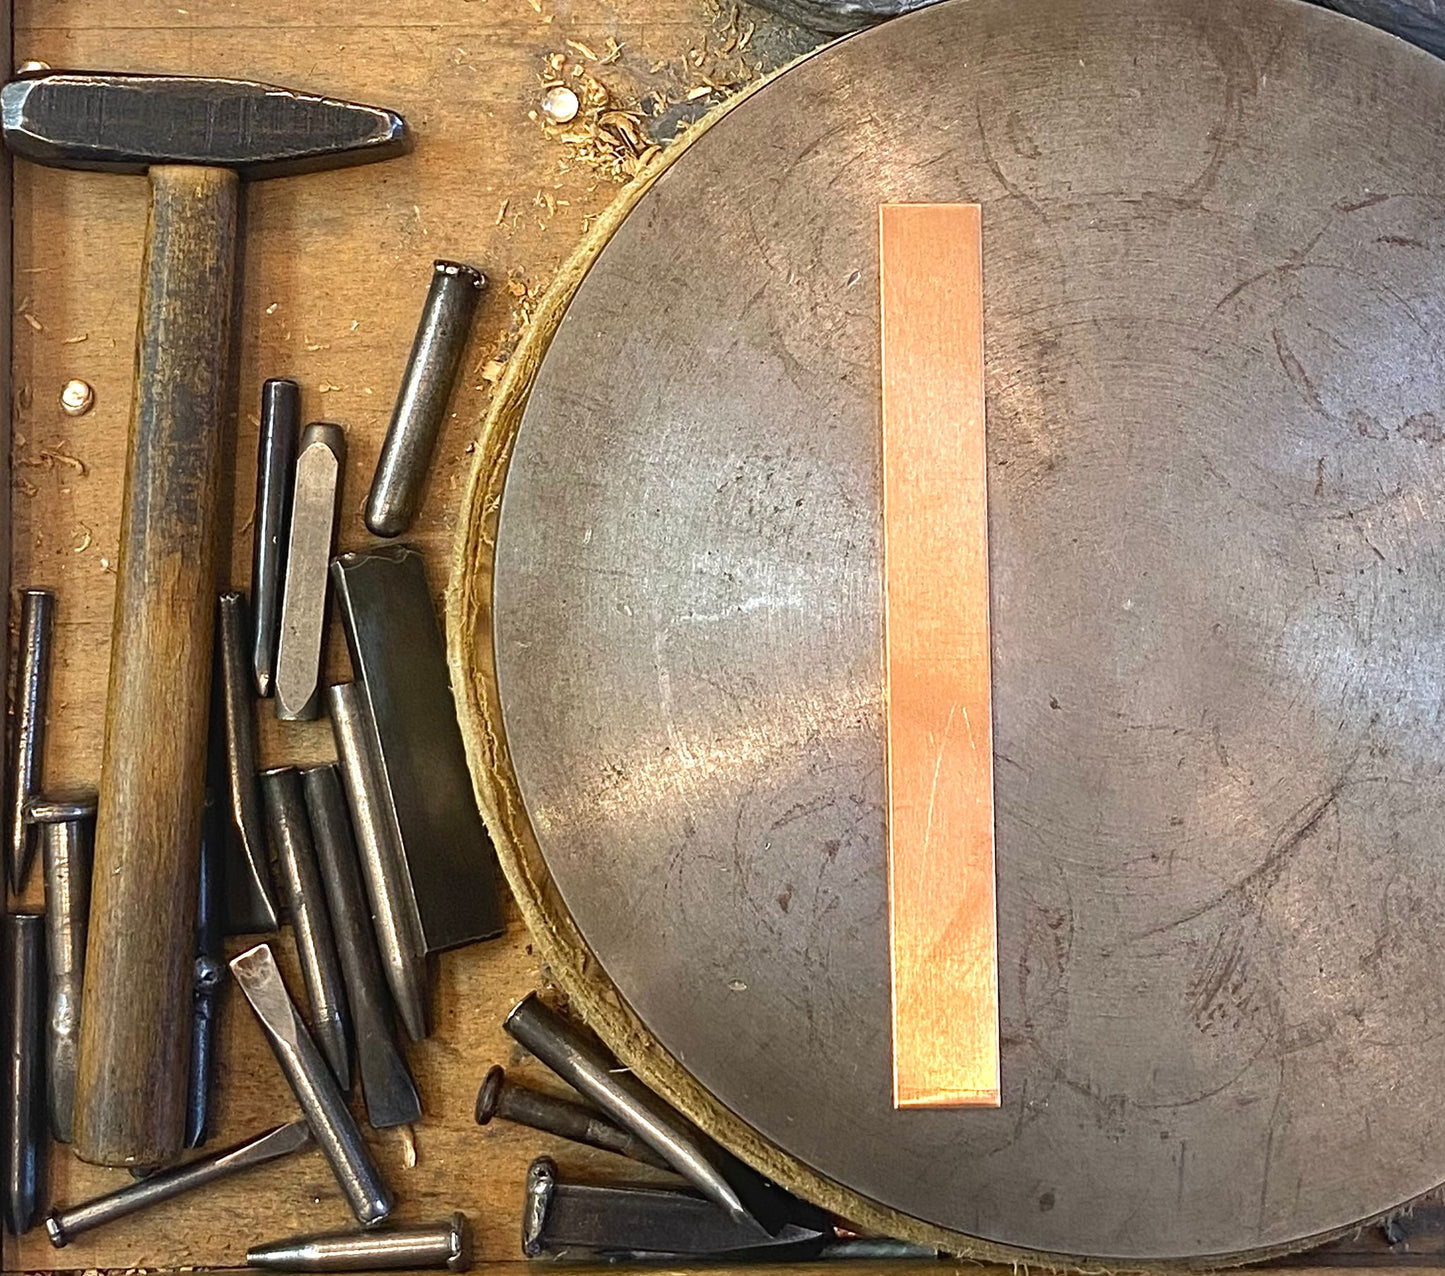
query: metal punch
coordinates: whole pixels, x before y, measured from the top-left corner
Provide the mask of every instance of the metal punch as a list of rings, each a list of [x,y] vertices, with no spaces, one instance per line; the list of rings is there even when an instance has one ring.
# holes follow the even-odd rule
[[[10,760],[8,873],[12,892],[20,893],[29,875],[37,839],[25,820],[25,805],[40,792],[43,751],[53,643],[55,593],[44,589],[25,589],[21,595],[19,646]]]
[[[298,770],[290,766],[266,771],[262,778],[267,810],[311,1012],[311,1030],[343,1091],[349,1092],[351,1083],[350,1016],[345,986]]]
[[[3,1087],[5,1120],[5,1181],[4,1222],[13,1235],[22,1235],[32,1227],[39,1205],[45,1145],[45,1110],[43,1010],[45,921],[39,914],[7,914],[0,925],[0,958],[3,962],[3,977],[0,981],[0,1007],[4,1008],[3,1054],[5,1070]]]
[[[264,698],[273,695],[286,549],[288,541],[294,467],[300,418],[300,391],[295,380],[272,378],[263,383],[258,448],[251,582],[253,616],[251,665],[256,694]]]
[[[423,1040],[432,1030],[427,965],[411,894],[404,887],[406,871],[390,805],[386,798],[369,713],[355,683],[336,684],[328,689],[328,711],[337,748],[385,976],[401,1022],[413,1041]]]
[[[400,544],[340,555],[333,563],[332,578],[358,687],[368,710],[383,799],[389,806],[406,870],[400,886],[409,893],[424,950],[429,954],[496,936],[504,929],[495,853],[477,808],[449,681],[444,644],[419,551]]]
[[[251,1267],[285,1271],[334,1272],[445,1269],[456,1273],[469,1270],[471,1259],[471,1235],[465,1214],[455,1211],[448,1220],[437,1224],[302,1236],[256,1246],[247,1251],[246,1260]]]
[[[472,325],[477,304],[487,279],[480,271],[461,262],[435,261],[429,290],[373,480],[365,512],[366,526],[374,534],[388,539],[408,530],[420,505],[428,471]]]
[[[510,1078],[502,1066],[494,1065],[487,1073],[478,1092],[474,1114],[478,1125],[485,1125],[497,1118],[555,1135],[579,1143],[615,1153],[664,1170],[672,1169],[667,1161],[639,1138],[611,1121],[589,1106],[521,1085]]]
[[[219,760],[224,769],[225,819],[224,925],[227,935],[273,933],[279,928],[279,916],[272,882],[258,769],[256,727],[246,642],[249,629],[245,595],[231,590],[219,596],[216,666],[213,676],[218,683],[213,700],[212,738],[220,731],[225,751]]]
[[[346,457],[345,433],[339,425],[313,422],[301,434],[295,470],[275,680],[276,715],[282,721],[310,720],[318,716],[321,660],[326,608],[327,576]]]
[[[201,1145],[209,1135],[211,1082],[213,1074],[220,991],[226,971],[224,945],[224,905],[226,866],[226,825],[221,809],[223,803],[219,774],[226,768],[214,729],[209,744],[205,805],[202,818],[195,930],[195,960],[193,990],[192,1035],[186,1103],[184,1144],[188,1149]]]
[[[270,947],[263,943],[233,958],[230,964],[233,976],[257,1015],[280,1066],[302,1108],[312,1132],[356,1218],[365,1226],[380,1222],[392,1212],[393,1196],[375,1163],[328,1064],[308,1032],[287,991]]]
[[[48,994],[46,1067],[50,1129],[57,1142],[70,1143],[72,1127],[83,977],[89,909],[96,795],[92,790],[68,794],[55,794],[31,799],[26,808],[26,823],[38,829],[45,882]]]
[[[370,1124],[376,1128],[408,1124],[421,1118],[421,1106],[416,1086],[397,1043],[390,1002],[378,953],[339,770],[333,763],[304,770],[302,783],[336,947],[341,963],[351,1015],[357,1067]]]
[[[625,1071],[593,1036],[546,1006],[531,993],[509,1015],[503,1025],[510,1035],[572,1086],[605,1115],[638,1137],[702,1194],[740,1223],[760,1225],[772,1235],[789,1225],[814,1226],[825,1216],[814,1207],[783,1191],[714,1142]]]
[[[46,1229],[52,1245],[60,1249],[80,1234],[211,1183],[288,1156],[311,1145],[313,1139],[308,1124],[301,1119],[276,1128],[223,1151],[147,1177],[91,1201],[55,1211],[46,1219]]]

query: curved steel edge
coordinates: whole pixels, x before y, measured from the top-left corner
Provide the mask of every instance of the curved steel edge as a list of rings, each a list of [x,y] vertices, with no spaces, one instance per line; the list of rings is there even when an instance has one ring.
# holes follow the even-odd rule
[[[1181,1259],[1139,1260],[1045,1252],[1005,1245],[941,1227],[897,1211],[823,1175],[761,1135],[713,1096],[663,1047],[629,1005],[586,942],[553,882],[524,804],[507,743],[497,691],[492,622],[492,569],[501,500],[516,434],[535,379],[556,328],[601,251],[651,186],[718,121],[784,73],[847,40],[867,35],[867,29],[846,34],[794,60],[736,94],[700,120],[623,189],[559,271],[510,360],[477,431],[473,464],[459,510],[444,601],[448,665],[475,795],[515,901],[541,958],[586,1024],[647,1085],[735,1155],[788,1190],[870,1232],[926,1246],[975,1262],[1031,1265],[1094,1276],[1198,1272],[1248,1265],[1306,1251],[1398,1214],[1411,1203],[1405,1201],[1385,1212],[1285,1245]]]

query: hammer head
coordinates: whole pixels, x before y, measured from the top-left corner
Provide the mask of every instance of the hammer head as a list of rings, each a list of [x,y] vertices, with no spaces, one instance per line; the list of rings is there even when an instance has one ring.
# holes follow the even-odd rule
[[[246,178],[264,178],[383,160],[407,151],[411,140],[402,117],[385,109],[313,96],[248,81],[195,77],[48,71],[10,81],[0,91],[0,116],[5,144],[13,154],[49,166],[139,174],[156,164],[186,164],[233,169]]]

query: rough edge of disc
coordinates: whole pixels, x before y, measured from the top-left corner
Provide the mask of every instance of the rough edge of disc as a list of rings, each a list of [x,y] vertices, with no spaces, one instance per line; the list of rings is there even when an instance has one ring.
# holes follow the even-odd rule
[[[460,507],[445,598],[448,664],[475,794],[515,901],[552,977],[584,1021],[640,1079],[720,1143],[785,1188],[871,1232],[935,1248],[968,1261],[1103,1275],[1130,1272],[1198,1271],[1256,1263],[1309,1250],[1406,1211],[1409,1201],[1382,1213],[1282,1245],[1173,1260],[1122,1260],[1037,1251],[1000,1244],[932,1224],[873,1200],[826,1177],[764,1137],[713,1096],[663,1046],[630,1007],[584,939],[553,881],[523,802],[506,738],[497,686],[492,623],[493,561],[501,500],[513,447],[535,378],[562,317],[600,252],[656,180],[717,122],[780,75],[841,43],[835,40],[770,73],[705,116],[624,187],[557,273],[513,354],[484,416],[476,439],[474,460]],[[889,1269],[913,1270],[906,1262]]]

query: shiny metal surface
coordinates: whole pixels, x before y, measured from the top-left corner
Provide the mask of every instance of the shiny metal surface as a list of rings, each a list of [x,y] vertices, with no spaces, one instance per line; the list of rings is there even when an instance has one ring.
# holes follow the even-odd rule
[[[634,1134],[611,1121],[589,1106],[521,1085],[509,1078],[501,1065],[495,1065],[488,1070],[478,1092],[474,1112],[476,1122],[483,1126],[496,1118],[552,1134],[565,1139],[612,1152],[666,1170],[671,1168],[670,1163]]]
[[[737,1224],[775,1234],[813,1212],[733,1157],[643,1085],[615,1060],[590,1033],[552,1010],[531,993],[512,1010],[503,1025],[508,1033],[604,1114],[652,1149],[665,1163]]]
[[[20,621],[16,673],[16,686],[8,761],[7,814],[9,818],[7,860],[10,888],[18,894],[27,880],[37,844],[37,836],[24,819],[26,805],[40,790],[55,610],[55,593],[41,589],[25,589],[20,596]]]
[[[351,1091],[350,1009],[299,771],[292,766],[267,770],[261,778],[268,818],[300,965],[307,992],[312,1036],[323,1052],[343,1092]]]
[[[219,792],[219,771],[224,770],[213,725],[208,744],[208,769],[199,854],[191,1040],[183,1145],[195,1149],[209,1138],[211,1119],[211,1093],[215,1064],[221,993],[226,974],[224,902],[227,873],[226,821],[221,810],[225,800]],[[219,701],[217,689],[213,687],[212,712],[216,714]]]
[[[216,1154],[200,1158],[171,1170],[161,1171],[94,1200],[54,1211],[45,1222],[51,1244],[59,1249],[80,1234],[231,1175],[266,1164],[310,1146],[313,1140],[307,1122],[298,1119]]]
[[[302,432],[296,457],[275,678],[275,707],[279,721],[310,720],[318,715],[321,663],[327,599],[327,577],[346,455],[345,433],[339,425],[312,422]]]
[[[296,381],[282,378],[266,379],[262,388],[253,533],[253,555],[250,587],[253,601],[251,666],[256,694],[264,698],[273,694],[293,482],[293,472],[300,422],[300,391]]]
[[[271,933],[278,929],[279,919],[272,881],[257,758],[258,754],[251,674],[246,649],[248,626],[246,599],[239,591],[227,591],[219,597],[216,664],[213,675],[220,683],[212,698],[212,713],[220,717],[210,728],[224,735],[225,798],[222,803],[225,832],[224,923],[227,934]]]
[[[300,1237],[255,1246],[247,1251],[246,1260],[251,1267],[288,1271],[364,1271],[402,1269],[418,1270],[443,1269],[459,1273],[469,1269],[471,1261],[470,1233],[466,1216],[456,1211],[446,1220],[438,1224],[409,1226],[357,1233],[333,1233]]]
[[[1436,337],[1445,314],[1438,175],[1445,170],[1445,65],[1358,23],[1287,0],[968,0],[909,15],[821,52],[738,106],[667,171],[591,267],[532,388],[509,471],[496,547],[495,640],[507,741],[541,850],[596,958],[663,1046],[735,1113],[820,1173],[905,1213],[1002,1244],[1100,1259],[1230,1254],[1290,1243],[1383,1211],[1445,1180],[1445,1075],[1438,1062],[1445,914],[1437,681],[1445,590],[1445,380]],[[879,569],[877,203],[966,199],[983,203],[1002,1038],[1001,1110],[894,1113],[889,1096]]]
[[[391,1212],[393,1199],[325,1059],[308,1032],[286,988],[270,947],[261,943],[230,960],[231,973],[256,1014],[280,1066],[303,1111],[310,1129],[357,1220],[365,1227],[383,1221]]]
[[[43,1189],[46,1140],[43,1013],[45,920],[38,914],[6,914],[0,920],[0,1007],[3,1011],[3,1081],[0,1085],[4,1106],[4,1182],[3,1223],[14,1236],[23,1235],[33,1225]]]
[[[400,1020],[413,1041],[421,1041],[431,1032],[431,1012],[427,965],[410,893],[406,886],[406,870],[390,805],[385,799],[374,733],[365,701],[354,683],[333,684],[327,691],[327,710],[332,727],[384,973]]]
[[[46,1067],[49,1122],[53,1138],[59,1143],[70,1143],[74,1106],[75,1080],[92,869],[96,793],[48,794],[27,803],[25,821],[38,829],[45,882],[45,924],[47,959]]]
[[[495,852],[476,805],[446,664],[445,646],[420,552],[411,545],[393,545],[340,554],[332,564],[331,577],[358,691],[364,700],[375,746],[376,770],[406,871],[400,882],[408,892],[425,952],[432,954],[499,935],[504,927]]]
[[[421,504],[431,460],[465,350],[477,304],[487,280],[481,272],[468,264],[439,260],[434,263],[429,289],[372,483],[365,511],[366,526],[376,536],[396,537],[409,529]]]
[[[342,969],[351,1018],[357,1069],[370,1125],[379,1128],[408,1124],[421,1118],[421,1106],[416,1086],[396,1039],[391,1004],[377,949],[375,932],[364,888],[339,768],[332,763],[302,771],[303,790],[333,936]]]

